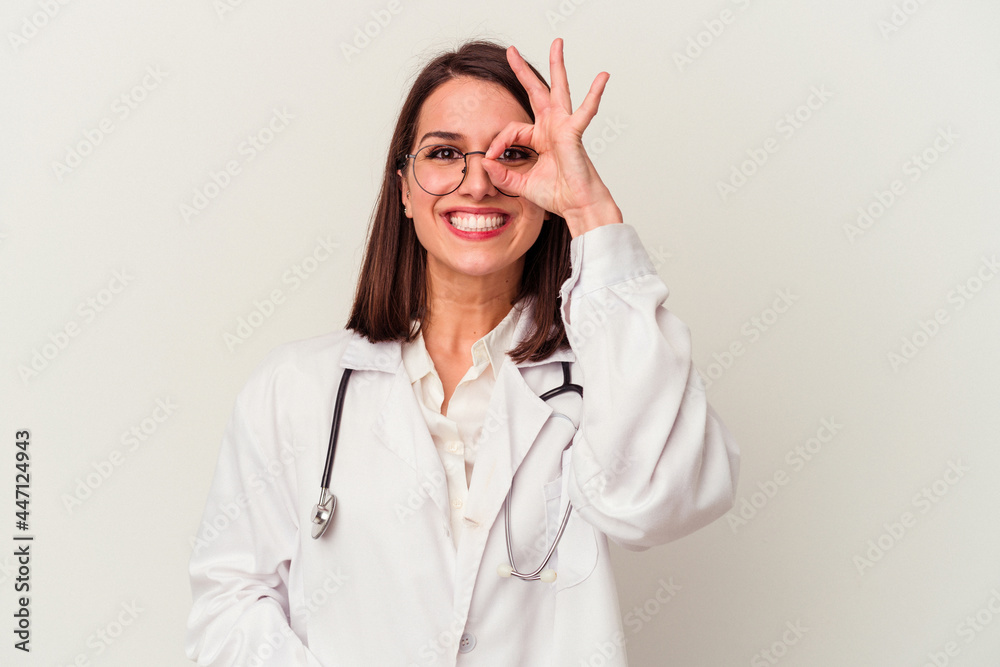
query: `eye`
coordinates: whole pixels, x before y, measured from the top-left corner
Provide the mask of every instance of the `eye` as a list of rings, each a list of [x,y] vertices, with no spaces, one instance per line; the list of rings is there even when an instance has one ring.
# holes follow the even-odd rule
[[[451,146],[444,145],[440,146],[432,146],[424,149],[425,155],[427,159],[445,161],[462,160],[463,154],[456,148]]]
[[[523,163],[533,161],[537,155],[532,149],[519,146],[510,146],[504,150],[498,158],[499,162],[510,163]]]

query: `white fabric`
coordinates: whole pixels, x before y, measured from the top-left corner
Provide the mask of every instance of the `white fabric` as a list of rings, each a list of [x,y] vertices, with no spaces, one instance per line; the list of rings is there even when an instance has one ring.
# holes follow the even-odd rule
[[[534,665],[577,667],[581,664],[625,665],[624,636],[606,539],[637,550],[680,538],[719,517],[732,506],[738,472],[738,448],[709,405],[692,361],[689,329],[662,306],[668,294],[631,225],[612,224],[585,233],[571,242],[572,274],[561,288],[563,319],[572,345],[539,362],[502,362],[487,411],[464,511],[470,521],[457,550],[452,540],[446,477],[403,364],[399,342],[373,344],[347,330],[278,348],[256,369],[238,398],[223,443],[190,568],[193,600],[185,651],[201,665],[348,667],[360,665]],[[334,397],[344,368],[353,368],[331,485],[340,501],[328,532],[318,541],[310,537],[310,521],[326,453]],[[552,585],[497,577],[496,566],[507,561],[502,506],[514,480],[512,542],[517,566],[529,570],[538,563],[569,499],[575,507],[552,564],[559,576]],[[538,395],[562,383],[561,360],[572,361],[573,380],[584,386],[584,398],[569,393],[546,403]],[[522,341],[529,317],[520,317],[512,340]],[[460,638],[476,641],[471,652],[459,653]]]
[[[477,441],[482,431],[496,375],[508,351],[519,309],[514,306],[498,325],[471,346],[472,365],[458,383],[443,414],[444,389],[442,381],[425,346],[422,332],[410,343],[402,343],[402,360],[434,444],[442,461],[446,478],[451,515],[452,535],[457,549],[463,527],[465,506],[477,449]]]

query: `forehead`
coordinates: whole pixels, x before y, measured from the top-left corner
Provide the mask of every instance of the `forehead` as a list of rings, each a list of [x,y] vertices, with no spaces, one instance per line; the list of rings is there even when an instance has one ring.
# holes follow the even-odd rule
[[[512,121],[531,123],[530,117],[527,113],[507,90],[497,84],[467,77],[462,77],[450,80],[439,86],[423,103],[418,117],[416,139],[418,143],[427,132],[441,131],[461,134],[470,140],[484,139],[490,140]]]

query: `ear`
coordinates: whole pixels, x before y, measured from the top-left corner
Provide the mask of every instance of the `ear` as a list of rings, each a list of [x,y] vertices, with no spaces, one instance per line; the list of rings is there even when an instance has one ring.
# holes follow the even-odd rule
[[[404,208],[408,209],[410,205],[408,194],[408,189],[405,177],[404,177],[399,169],[396,170],[398,178],[398,184],[400,189],[403,205],[404,203]],[[409,213],[406,217],[413,217]]]

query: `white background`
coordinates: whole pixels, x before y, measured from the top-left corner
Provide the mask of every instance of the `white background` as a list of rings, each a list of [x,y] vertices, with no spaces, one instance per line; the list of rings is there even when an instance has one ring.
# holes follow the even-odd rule
[[[998,209],[1000,78],[1000,6],[985,1],[684,2],[460,2],[342,3],[246,0],[234,7],[209,0],[70,2],[5,0],[0,18],[0,314],[0,436],[3,455],[2,664],[184,665],[183,630],[190,603],[186,566],[226,420],[238,389],[269,348],[344,326],[394,116],[414,73],[436,51],[477,35],[513,43],[546,74],[550,39],[563,36],[575,103],[601,69],[612,74],[600,112],[584,140],[629,223],[635,226],[672,292],[667,305],[693,329],[696,365],[711,382],[709,397],[743,447],[743,467],[736,511],[690,538],[645,553],[614,552],[631,664],[701,666],[996,665],[1000,655],[1000,500],[997,493],[1000,301]],[[14,433],[31,432],[32,654],[14,651]],[[308,262],[320,238],[339,245],[326,262]],[[232,159],[240,171],[223,188],[210,185]],[[252,313],[276,289],[282,298],[267,318]],[[261,324],[234,345],[240,317]],[[209,196],[187,221],[180,206],[194,206],[196,191]],[[248,135],[269,141],[248,160]],[[854,230],[861,206],[877,214]],[[296,285],[295,266],[315,269]],[[135,427],[145,440],[122,440]]]

